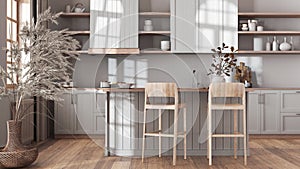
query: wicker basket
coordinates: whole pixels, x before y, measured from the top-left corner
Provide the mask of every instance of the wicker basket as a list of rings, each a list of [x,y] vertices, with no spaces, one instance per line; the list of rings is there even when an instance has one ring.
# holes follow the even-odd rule
[[[8,140],[6,145],[4,149],[0,150],[0,163],[3,167],[8,168],[16,168],[25,167],[31,164],[36,160],[38,156],[38,152],[37,148],[30,148],[26,147],[21,144],[21,125],[22,125],[21,121],[7,121],[8,136]]]

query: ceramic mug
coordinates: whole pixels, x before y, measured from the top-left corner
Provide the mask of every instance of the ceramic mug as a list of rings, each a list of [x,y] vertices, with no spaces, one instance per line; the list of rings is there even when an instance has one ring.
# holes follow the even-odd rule
[[[161,41],[161,50],[166,51],[170,50],[170,41]]]

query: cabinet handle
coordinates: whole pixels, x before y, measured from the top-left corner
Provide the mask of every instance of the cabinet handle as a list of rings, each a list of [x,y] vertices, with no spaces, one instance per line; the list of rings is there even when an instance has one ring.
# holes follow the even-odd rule
[[[296,91],[296,93],[300,93],[300,91]]]
[[[264,97],[264,94],[259,94],[259,96],[258,101],[259,99],[259,104],[264,104],[264,99],[265,101]]]
[[[73,94],[72,93],[71,104],[77,104],[77,95]]]
[[[295,114],[298,116],[300,116],[300,114]]]

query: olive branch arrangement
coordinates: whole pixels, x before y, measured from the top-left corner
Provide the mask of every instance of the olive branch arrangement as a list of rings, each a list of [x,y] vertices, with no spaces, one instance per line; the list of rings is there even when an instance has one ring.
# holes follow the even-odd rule
[[[212,54],[213,60],[212,64],[211,65],[212,68],[209,69],[209,71],[208,75],[227,76],[230,76],[230,73],[236,66],[237,59],[235,58],[234,57],[234,52],[238,51],[239,50],[235,50],[233,46],[231,47],[230,48],[224,44],[223,42],[222,47],[218,47],[215,49],[211,49],[212,52],[214,52],[214,54]],[[225,52],[223,51],[227,49],[230,49],[230,52]]]

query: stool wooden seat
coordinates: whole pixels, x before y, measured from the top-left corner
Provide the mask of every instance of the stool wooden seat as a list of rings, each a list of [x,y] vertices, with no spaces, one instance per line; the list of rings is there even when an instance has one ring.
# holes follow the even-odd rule
[[[225,137],[234,138],[234,158],[237,158],[237,138],[243,138],[244,140],[244,164],[247,165],[247,144],[246,121],[246,110],[245,89],[244,84],[240,83],[212,83],[209,88],[208,109],[208,150],[207,154],[209,161],[209,165],[212,165],[212,138],[223,138]],[[215,134],[212,130],[212,110],[233,110],[234,116],[234,133],[230,134]],[[213,102],[213,98],[240,98],[242,99],[241,104],[214,104]],[[241,133],[238,132],[238,112],[242,112],[243,116],[243,132]]]
[[[176,165],[176,153],[177,137],[180,137],[184,139],[184,159],[186,159],[186,105],[184,104],[179,104],[178,93],[178,89],[176,84],[174,83],[148,83],[145,87],[145,101],[144,110],[143,133],[142,156],[142,162],[144,161],[145,145],[145,136],[159,137],[159,157],[161,157],[161,137],[173,137],[173,165]],[[146,120],[147,110],[150,110],[148,109],[153,109],[158,110],[159,114],[159,130],[157,131],[150,132],[146,132]],[[174,110],[174,131],[172,134],[168,133],[163,133],[162,128],[162,119],[161,121],[162,114],[162,110]],[[157,98],[155,97],[162,98],[174,98],[174,103],[170,104],[154,104],[149,103],[149,98]],[[178,112],[181,107],[184,111],[183,112],[183,132],[178,132]]]

